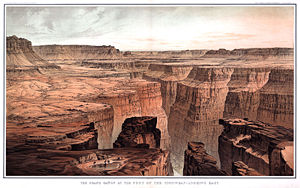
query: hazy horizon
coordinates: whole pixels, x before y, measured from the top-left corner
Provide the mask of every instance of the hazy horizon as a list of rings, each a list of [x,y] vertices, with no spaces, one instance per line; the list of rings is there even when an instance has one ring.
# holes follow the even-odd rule
[[[30,40],[34,46],[43,45],[93,45],[97,46],[106,45],[114,46],[123,51],[162,51],[181,50],[216,49],[224,48],[230,50],[241,48],[294,48],[294,6],[182,6],[178,7],[158,6],[128,6],[124,7],[110,6],[77,6],[69,7],[55,6],[51,7],[37,6],[16,7],[8,6],[6,9],[6,36],[10,36],[14,35]]]

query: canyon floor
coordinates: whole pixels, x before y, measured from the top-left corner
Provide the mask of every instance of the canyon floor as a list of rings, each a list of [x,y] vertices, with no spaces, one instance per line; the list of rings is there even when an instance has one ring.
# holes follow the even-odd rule
[[[294,60],[293,49],[285,48],[268,48],[225,50],[199,50],[148,52],[121,52],[111,46],[60,46],[56,45],[32,46],[30,41],[13,36],[7,38],[6,73],[6,176],[72,176],[76,175],[93,176],[169,176],[174,174],[195,175],[216,175],[208,172],[201,174],[201,169],[206,167],[204,158],[198,169],[189,169],[183,174],[184,165],[198,164],[194,160],[185,162],[185,155],[197,156],[191,152],[208,152],[204,155],[213,166],[214,172],[224,175],[293,175],[294,79]],[[189,142],[201,142],[201,148],[189,143],[190,151],[185,154]],[[240,168],[252,168],[233,171],[233,164]],[[237,122],[244,122],[243,126],[231,126]],[[253,122],[245,123],[246,120],[233,120],[247,118]],[[220,119],[226,118],[220,125]]]

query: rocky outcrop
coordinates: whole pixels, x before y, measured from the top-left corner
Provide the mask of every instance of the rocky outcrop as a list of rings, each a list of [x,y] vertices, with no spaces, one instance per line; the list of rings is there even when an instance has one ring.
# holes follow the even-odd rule
[[[235,161],[237,162],[233,162],[232,167],[232,176],[262,176],[262,175],[252,168],[250,168],[245,164],[241,161]]]
[[[220,124],[224,125],[224,130],[219,138],[219,153],[221,164],[221,169],[225,171],[229,174],[232,174],[232,165],[234,162],[241,161],[250,168],[252,168],[260,174],[265,175],[293,175],[293,152],[292,148],[293,134],[293,130],[280,126],[275,126],[262,123],[263,122],[248,121],[240,119],[226,119],[224,120],[220,120]]]
[[[291,140],[286,142],[282,142],[278,144],[274,144],[270,146],[269,151],[270,175],[273,176],[293,176],[294,174],[294,150],[294,144]]]
[[[33,48],[36,53],[40,55],[43,59],[52,61],[55,60],[80,60],[95,59],[116,58],[120,58],[122,55],[119,50],[112,46],[100,46],[78,45],[43,45],[41,46],[34,46]]]
[[[170,147],[170,140],[167,128],[168,123],[166,114],[162,107],[162,102],[160,90],[160,84],[155,82],[150,82],[143,80],[138,79],[134,79],[124,82],[122,82],[115,86],[118,88],[123,88],[122,90],[110,91],[102,94],[89,100],[95,101],[99,103],[104,103],[112,105],[114,109],[114,128],[112,136],[112,143],[116,140],[118,136],[121,132],[121,126],[125,119],[133,117],[144,116],[152,116],[157,117],[157,127],[161,132],[160,147],[165,150]]]
[[[169,116],[170,110],[170,108],[173,104],[175,102],[177,90],[177,83],[180,81],[184,80],[188,75],[192,69],[192,66],[178,65],[174,65],[154,64],[150,64],[147,71],[143,74],[143,78],[147,80],[159,82],[161,85],[162,105],[165,110],[167,115]]]
[[[279,125],[284,126],[288,128],[293,128],[294,112],[294,71],[291,69],[272,69],[270,73],[268,82],[266,84],[260,91],[260,103],[258,108],[257,119],[264,122],[274,125]]]
[[[250,119],[256,120],[257,116],[257,112],[260,102],[260,89],[268,82],[270,70],[267,68],[235,68],[230,80],[228,84],[229,91],[226,98],[224,113],[224,117],[229,118],[241,118],[246,117]]]
[[[126,119],[122,126],[122,131],[114,144],[114,148],[127,147],[135,147],[156,148],[160,148],[160,139],[161,135],[160,130],[156,128],[157,121],[157,117],[132,117],[134,118],[130,118]]]
[[[158,149],[128,148],[115,148],[117,149],[97,150],[71,151],[53,150],[40,149],[35,152],[22,151],[17,155],[7,154],[7,165],[6,171],[8,176],[47,176],[51,175],[60,176],[173,176],[173,170],[170,161],[169,152]]]
[[[224,176],[227,174],[226,173],[218,168],[216,164],[218,162],[213,157],[206,153],[206,151],[204,148],[204,144],[200,142],[189,142],[188,144],[188,148],[185,152],[184,157],[184,164],[183,175],[186,176]]]
[[[178,83],[177,90],[176,100],[171,109],[169,120],[169,125],[168,127],[172,145],[171,152],[172,150],[172,163],[177,171],[183,168],[183,154],[185,146],[190,141],[200,141],[204,143],[209,154],[218,159],[217,140],[222,131],[222,127],[218,123],[218,119],[223,117],[223,114],[226,96],[228,91],[227,83],[229,82],[233,69],[216,67],[212,68],[202,68],[194,68],[186,79]]]
[[[18,38],[18,37],[14,35],[15,36],[6,37],[6,66],[8,70],[14,69],[18,68],[20,71],[20,68],[25,68],[26,66],[26,70],[29,70],[30,68],[34,70],[38,68],[38,67],[49,68],[53,68],[58,69],[59,67],[58,66],[49,64],[48,62],[43,59],[33,51],[32,47],[32,43],[28,40],[23,38]]]

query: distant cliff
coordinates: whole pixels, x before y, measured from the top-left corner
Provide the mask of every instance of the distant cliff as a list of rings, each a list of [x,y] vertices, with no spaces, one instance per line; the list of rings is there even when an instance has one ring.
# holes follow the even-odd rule
[[[33,51],[32,44],[29,40],[22,38],[18,38],[18,37],[14,35],[6,38],[6,65],[8,69],[14,68],[25,67],[53,67],[53,66],[43,59]]]
[[[119,50],[112,46],[100,46],[80,45],[44,45],[40,46],[35,46],[33,47],[34,51],[42,57],[47,60],[80,60],[97,59],[114,58],[118,58],[122,56],[122,54]]]
[[[293,56],[294,50],[293,48],[246,48],[244,49],[240,49],[228,50],[224,49],[214,50],[210,50],[205,53],[204,57],[217,57],[234,56],[253,57],[280,57]]]

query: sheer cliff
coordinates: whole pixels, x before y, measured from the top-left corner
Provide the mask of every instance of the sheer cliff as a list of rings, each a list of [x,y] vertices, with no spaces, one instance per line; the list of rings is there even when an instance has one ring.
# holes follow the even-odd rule
[[[172,162],[176,170],[181,171],[183,167],[183,153],[185,147],[189,141],[202,141],[206,146],[206,151],[216,158],[218,158],[217,142],[216,141],[222,130],[222,127],[218,124],[218,120],[223,117],[223,114],[226,96],[228,91],[227,83],[229,82],[231,74],[233,73],[233,69],[227,68],[221,68],[217,67],[213,68],[194,68],[190,73],[186,79],[178,83],[175,103],[172,105],[169,118],[169,125],[168,127],[172,145],[171,149],[172,153]]]

